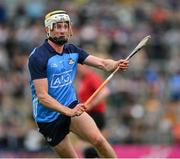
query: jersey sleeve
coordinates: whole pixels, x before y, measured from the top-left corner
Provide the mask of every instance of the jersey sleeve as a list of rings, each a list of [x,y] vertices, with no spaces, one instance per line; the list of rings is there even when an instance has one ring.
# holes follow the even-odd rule
[[[74,52],[78,53],[78,63],[83,64],[84,60],[89,56],[89,54],[81,48],[72,44],[71,45],[72,50],[75,50],[71,52]]]
[[[29,71],[31,76],[31,80],[46,78],[47,78],[46,64],[45,63],[42,59],[43,58],[39,58],[35,56],[31,56],[29,59],[28,66]]]
[[[79,58],[78,59],[78,63],[83,64],[83,63],[85,60],[89,55],[87,52],[80,48],[78,48]]]

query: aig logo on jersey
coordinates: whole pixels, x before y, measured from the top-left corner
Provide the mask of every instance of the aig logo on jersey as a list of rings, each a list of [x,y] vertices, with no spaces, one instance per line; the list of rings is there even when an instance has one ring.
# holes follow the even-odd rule
[[[62,87],[71,83],[72,83],[70,73],[71,75],[72,70],[71,70],[64,72],[60,74],[53,74],[53,77],[51,83],[51,88],[55,88]]]

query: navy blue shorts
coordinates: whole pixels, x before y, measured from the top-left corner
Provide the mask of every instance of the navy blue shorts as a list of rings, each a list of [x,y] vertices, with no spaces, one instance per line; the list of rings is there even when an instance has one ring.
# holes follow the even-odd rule
[[[70,123],[71,121],[71,117],[67,116],[61,114],[55,121],[47,123],[43,123],[37,122],[37,124],[39,128],[39,132],[42,133],[46,140],[50,146],[55,146],[61,142],[69,132]],[[75,101],[69,105],[69,108],[74,108],[78,103],[78,101]]]

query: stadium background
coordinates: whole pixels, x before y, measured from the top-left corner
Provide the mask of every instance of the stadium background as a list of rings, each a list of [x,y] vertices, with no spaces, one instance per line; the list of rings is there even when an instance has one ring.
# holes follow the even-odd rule
[[[32,118],[31,97],[30,90],[28,84],[28,77],[26,65],[28,56],[32,48],[42,43],[45,37],[43,26],[43,20],[44,16],[48,11],[56,9],[63,9],[68,11],[72,19],[74,35],[71,41],[77,44],[91,53],[103,57],[110,57],[114,59],[118,59],[126,57],[143,37],[150,34],[152,38],[146,49],[131,60],[129,69],[125,72],[117,74],[109,84],[112,93],[108,99],[107,122],[107,129],[109,133],[108,139],[114,146],[118,153],[118,157],[180,157],[179,149],[180,139],[180,36],[180,1],[176,0],[149,0],[151,1],[139,0],[69,0],[8,0],[4,1],[0,0],[0,157],[54,157],[54,154],[44,142],[41,135],[37,132],[36,127]],[[104,73],[104,78],[108,75]]]

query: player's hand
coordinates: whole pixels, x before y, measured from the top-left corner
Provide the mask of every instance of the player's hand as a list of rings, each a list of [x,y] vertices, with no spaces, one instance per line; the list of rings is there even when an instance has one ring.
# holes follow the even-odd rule
[[[117,67],[119,67],[119,69],[124,71],[125,70],[127,69],[129,65],[129,61],[128,60],[124,60],[122,59],[118,61],[117,62]]]
[[[72,116],[71,114],[72,117],[79,116],[85,111],[87,110],[87,108],[83,103],[79,103],[81,104],[75,105],[77,106],[73,108],[72,111]]]

